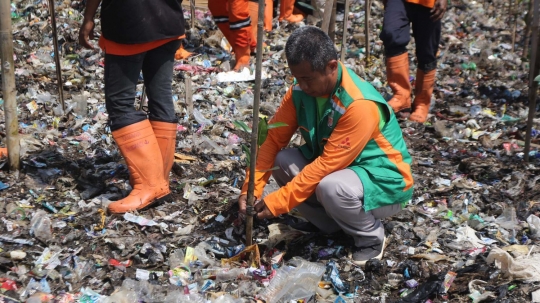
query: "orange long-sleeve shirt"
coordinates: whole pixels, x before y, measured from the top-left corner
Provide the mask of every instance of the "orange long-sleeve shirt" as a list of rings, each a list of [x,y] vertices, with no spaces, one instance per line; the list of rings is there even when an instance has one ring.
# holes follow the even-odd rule
[[[270,211],[276,216],[289,211],[304,201],[314,193],[317,186],[322,179],[333,172],[344,169],[350,165],[362,151],[368,142],[379,134],[380,112],[376,103],[368,100],[356,100],[347,109],[342,117],[338,121],[325,146],[322,154],[309,164],[295,177],[289,183],[265,197],[265,202]],[[268,170],[273,167],[274,161],[277,154],[281,149],[287,146],[292,136],[298,128],[296,109],[292,101],[292,86],[284,97],[281,105],[269,123],[282,122],[286,123],[288,127],[280,127],[269,130],[267,139],[261,147],[257,158],[255,180],[255,196],[260,198],[271,174]],[[248,173],[241,194],[247,194],[247,185],[250,177]]]

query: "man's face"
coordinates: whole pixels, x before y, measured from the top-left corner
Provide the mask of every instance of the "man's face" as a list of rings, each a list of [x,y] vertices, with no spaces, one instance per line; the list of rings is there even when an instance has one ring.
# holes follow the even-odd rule
[[[303,92],[313,97],[321,97],[330,94],[335,86],[337,79],[338,62],[335,60],[330,61],[322,72],[312,70],[311,62],[304,61],[296,65],[290,66],[291,73],[296,79]]]

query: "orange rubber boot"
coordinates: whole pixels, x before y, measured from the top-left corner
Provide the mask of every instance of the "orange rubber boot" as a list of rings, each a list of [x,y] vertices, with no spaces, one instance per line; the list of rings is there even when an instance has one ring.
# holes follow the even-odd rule
[[[272,31],[273,27],[272,21],[273,19],[273,0],[265,0],[265,12],[264,17],[265,15],[264,22],[264,26],[265,30],[269,32]]]
[[[295,0],[281,0],[280,5],[280,12],[279,21],[285,20],[289,22],[290,23],[297,23],[303,21],[304,17],[303,15],[299,14],[293,14]]]
[[[0,158],[7,157],[8,157],[8,152],[7,148],[0,148]]]
[[[133,189],[128,196],[123,199],[111,203],[108,208],[111,213],[124,213],[136,210],[141,210],[148,207],[170,193],[167,182],[163,175],[163,162],[157,139],[156,139],[152,126],[147,119],[112,132],[114,138],[117,143],[121,153],[124,157],[134,184]]]
[[[241,71],[244,67],[248,67],[249,66],[250,54],[250,46],[248,45],[244,47],[238,46],[234,47],[236,62],[236,64],[234,68],[235,71]]]
[[[155,121],[150,121],[151,124],[160,149],[163,162],[164,179],[169,183],[169,177],[172,167],[174,160],[174,156],[176,144],[177,123],[171,123]]]
[[[392,98],[387,102],[393,109],[395,113],[397,113],[403,110],[411,107],[411,86],[409,80],[409,65],[408,52],[397,56],[391,57],[386,59],[387,80],[394,94]]]
[[[436,70],[434,69],[426,73],[421,70],[417,70],[417,73],[415,89],[415,96],[413,104],[413,111],[409,118],[409,120],[416,122],[423,123],[426,121],[430,107],[431,99],[434,87]]]

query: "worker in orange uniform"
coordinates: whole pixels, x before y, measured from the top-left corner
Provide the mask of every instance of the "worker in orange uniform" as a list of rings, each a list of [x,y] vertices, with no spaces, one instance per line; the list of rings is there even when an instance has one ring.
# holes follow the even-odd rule
[[[381,219],[392,216],[399,212],[412,197],[414,182],[411,169],[412,158],[408,152],[399,124],[389,105],[373,86],[349,70],[339,61],[332,39],[318,27],[306,26],[297,29],[291,34],[285,46],[285,53],[291,73],[295,78],[294,83],[288,90],[270,123],[282,122],[285,126],[269,130],[267,138],[258,151],[254,177],[248,173],[238,201],[241,213],[256,214],[258,219],[271,218],[284,214],[296,208],[310,224],[290,225],[297,230],[331,233],[341,230],[351,236],[354,243],[352,258],[354,264],[362,266],[372,258],[381,259],[385,245],[384,228]],[[247,187],[252,177],[255,184],[254,196],[261,200],[247,210]],[[281,189],[262,197],[264,188],[272,174]],[[298,148],[286,148],[295,132],[300,132],[306,144]]]
[[[184,19],[180,0],[127,0],[121,1],[103,0],[101,12],[101,35],[99,45],[105,53],[104,87],[106,108],[109,116],[109,127],[130,172],[130,181],[133,189],[126,198],[111,203],[108,208],[111,213],[122,213],[144,209],[170,195],[169,176],[173,164],[176,138],[177,123],[172,96],[172,84],[174,56],[180,45],[180,39],[184,37]],[[94,16],[102,0],[87,0],[83,23],[79,35],[79,42],[83,47],[93,49],[88,39],[93,37]],[[149,113],[135,110],[134,105],[136,93],[136,87],[141,70],[149,101],[148,105]]]
[[[209,0],[208,7],[214,19],[214,21],[232,47],[235,54],[236,62],[234,69],[238,71],[245,67],[249,66],[250,54],[255,51],[257,40],[258,0]],[[272,28],[272,8],[273,4],[272,0],[265,0],[265,29],[269,32]]]
[[[387,74],[388,82],[394,94],[389,103],[396,113],[411,108],[411,86],[409,80],[409,60],[408,53],[406,48],[410,40],[410,29],[411,23],[416,46],[417,67],[414,102],[412,102],[412,112],[408,120],[422,123],[426,121],[430,106],[432,94],[434,88],[438,49],[441,35],[441,20],[447,8],[447,0],[386,0],[382,31],[380,35],[385,47]]]
[[[285,20],[286,21],[290,23],[297,23],[303,21],[304,17],[302,14],[295,14],[294,12],[294,8],[295,0],[281,0],[280,5],[280,12],[279,21]]]

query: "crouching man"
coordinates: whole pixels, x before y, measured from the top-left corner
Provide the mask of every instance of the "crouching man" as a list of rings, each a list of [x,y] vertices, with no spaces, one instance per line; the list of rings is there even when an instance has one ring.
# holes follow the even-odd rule
[[[331,40],[324,32],[315,27],[306,26],[298,29],[291,34],[285,48],[288,64],[295,79],[294,85],[289,89],[275,115],[269,123],[284,122],[289,126],[271,129],[265,142],[261,147],[257,158],[255,180],[255,196],[260,199],[265,185],[272,173],[281,188],[256,203],[254,208],[258,218],[270,218],[284,214],[295,208],[315,227],[322,232],[331,233],[342,230],[354,238],[353,263],[363,266],[368,259],[382,257],[385,241],[384,228],[380,220],[398,213],[413,194],[413,180],[411,172],[411,158],[408,152],[398,123],[392,109],[374,87],[359,77],[337,60],[337,53]],[[306,143],[299,148],[285,149],[293,135],[299,129]],[[248,180],[252,177],[248,174],[239,201],[240,213],[246,213],[246,197]],[[273,166],[279,166],[277,170],[269,171]]]

